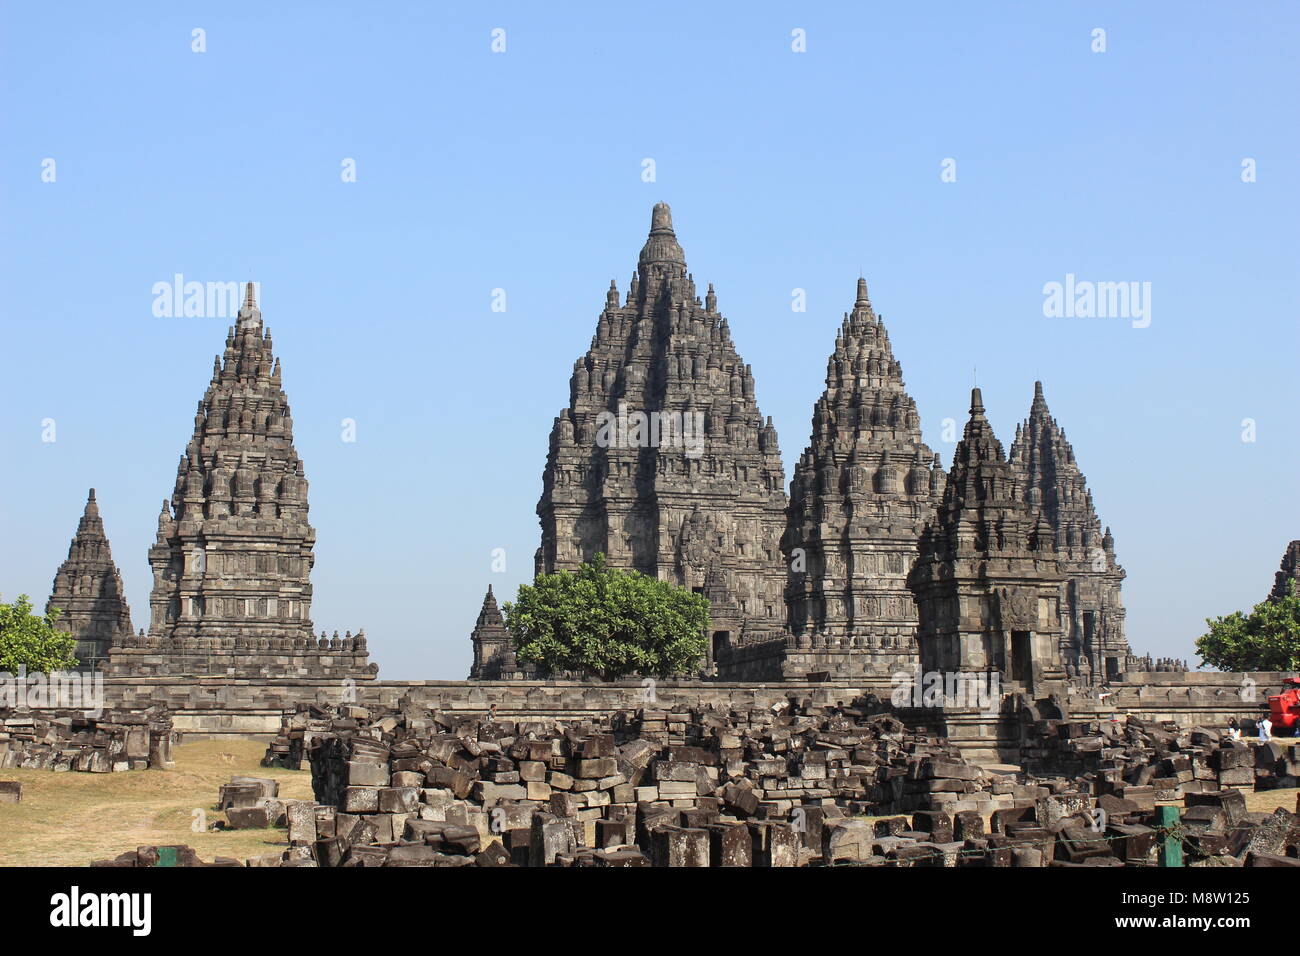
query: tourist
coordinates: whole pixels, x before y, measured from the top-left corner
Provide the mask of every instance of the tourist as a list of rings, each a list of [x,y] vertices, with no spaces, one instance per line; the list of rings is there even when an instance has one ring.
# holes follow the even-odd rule
[[[1259,734],[1259,740],[1270,740],[1272,723],[1266,715],[1258,724]]]

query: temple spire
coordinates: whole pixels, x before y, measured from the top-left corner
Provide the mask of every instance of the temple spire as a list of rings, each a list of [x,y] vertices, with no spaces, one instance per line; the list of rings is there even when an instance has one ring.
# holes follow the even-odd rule
[[[89,493],[66,559],[56,573],[46,611],[57,607],[61,613],[57,626],[61,630],[72,634],[77,642],[74,653],[81,668],[94,669],[107,655],[111,646],[132,633],[129,609],[119,571],[113,560],[93,487]]]
[[[864,277],[859,277],[857,281],[857,291],[856,295],[855,308],[870,308],[870,303],[868,293],[867,283]]]
[[[811,440],[795,468],[782,547],[790,570],[786,591],[789,629],[794,635],[846,642],[825,662],[838,676],[853,677],[888,674],[914,663],[917,617],[905,579],[926,519],[933,514],[939,484],[928,465],[934,454],[922,441],[919,413],[906,388],[884,326],[870,306],[866,278],[858,277],[853,312],[844,319],[827,362],[826,389],[813,407]]]
[[[499,679],[524,676],[525,668],[521,668],[516,659],[510,635],[506,628],[490,584],[471,635],[473,659],[470,675],[470,680]]]
[[[250,281],[246,283],[244,299],[238,315],[237,328],[242,329],[261,325],[261,313],[256,303],[254,282]]]
[[[1125,571],[1116,561],[1113,536],[1102,526],[1074,452],[1063,430],[1048,409],[1041,381],[1036,381],[1030,409],[1009,452],[1019,492],[1031,509],[1039,510],[1053,533],[1063,575],[1072,585],[1066,590],[1065,628],[1060,637],[1062,658],[1098,684],[1123,667],[1131,653],[1125,634],[1125,614],[1120,593]]]
[[[702,300],[676,235],[669,205],[660,202],[652,208],[650,228],[624,305],[607,296],[589,350],[572,367],[569,405],[556,416],[538,509],[543,538],[535,562],[538,574],[573,569],[600,551],[613,568],[632,569],[683,586],[699,588],[714,556],[718,556],[744,618],[757,627],[778,627],[783,614],[784,569],[777,548],[785,518],[784,474],[775,430],[759,412],[752,372],[739,356],[727,321],[717,312],[717,293],[701,278]],[[633,415],[671,416],[685,425],[658,440],[624,431],[626,441],[612,440],[604,421],[610,416],[626,421]],[[711,475],[728,476],[725,487],[708,484]]]
[[[302,463],[293,445],[292,419],[270,336],[256,302],[256,285],[248,282],[235,333],[227,341],[220,368],[200,401],[191,439],[180,462],[169,515],[166,500],[159,518],[157,537],[148,557],[155,571],[149,632],[151,638],[306,639],[312,635],[310,573],[316,536],[307,519],[307,488]]]
[[[672,266],[679,267],[678,271],[685,268],[685,255],[675,235],[670,207],[665,203],[659,202],[653,206],[650,233],[638,259],[643,278],[648,267],[657,266]]]
[[[1041,381],[1035,381],[1034,386],[1034,395],[1031,407],[1031,412],[1047,413],[1048,409],[1044,395],[1043,386]]]

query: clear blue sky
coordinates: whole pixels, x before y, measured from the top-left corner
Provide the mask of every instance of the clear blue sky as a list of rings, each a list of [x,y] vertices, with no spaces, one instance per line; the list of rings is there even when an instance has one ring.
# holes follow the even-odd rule
[[[1295,102],[1299,9],[1291,3],[817,4],[601,4],[104,3],[6,5],[0,17],[2,273],[6,300],[0,402],[0,593],[45,600],[93,484],[138,627],[148,625],[148,548],[229,320],[154,317],[152,286],[179,273],[195,281],[259,280],[292,408],[318,536],[314,614],[317,629],[365,629],[385,677],[464,678],[470,663],[469,632],[488,582],[504,597],[530,576],[539,533],[535,512],[552,418],[566,403],[571,363],[586,350],[611,277],[625,289],[656,200],[669,202],[696,281],[713,282],[742,357],[753,366],[761,411],[774,417],[788,469],[805,445],[829,350],[861,269],[886,322],[929,441],[950,460],[941,420],[964,420],[974,368],[1003,443],[1028,411],[1035,377],[1070,437],[1125,568],[1130,641],[1139,652],[1187,657],[1206,617],[1253,605],[1267,593],[1286,541],[1300,536],[1296,499],[1297,236],[1300,151]],[[1042,287],[1065,278],[1152,283],[1152,322],[1044,317]],[[506,548],[507,572],[491,572],[491,549]],[[340,441],[342,418],[357,420],[357,442]],[[807,312],[791,312],[791,289],[807,290]],[[491,312],[492,289],[506,289],[507,312]],[[1258,182],[1240,181],[1245,157],[1256,159]],[[793,29],[806,30],[807,53],[791,52]],[[505,29],[506,53],[491,52],[491,30]],[[957,182],[940,181],[944,159],[956,159]],[[206,30],[206,53],[191,52],[193,29]],[[1257,441],[1242,442],[1242,419],[1256,420]],[[357,182],[340,181],[345,158],[356,160]],[[644,158],[656,160],[657,182],[641,181]],[[45,418],[57,422],[57,442],[41,442]],[[1106,30],[1106,53],[1091,52],[1096,27]],[[44,159],[56,160],[56,182],[41,182]]]

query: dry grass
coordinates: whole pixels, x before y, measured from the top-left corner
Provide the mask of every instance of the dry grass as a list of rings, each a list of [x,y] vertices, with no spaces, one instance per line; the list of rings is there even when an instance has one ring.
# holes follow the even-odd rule
[[[1297,796],[1300,792],[1298,788],[1285,788],[1283,789],[1253,792],[1245,791],[1247,810],[1253,812],[1266,812],[1270,813],[1279,808],[1285,809],[1291,812],[1295,812],[1297,808]]]
[[[31,770],[0,770],[0,779],[21,781],[24,790],[19,804],[0,804],[0,865],[80,866],[147,845],[188,844],[207,862],[220,855],[242,859],[284,849],[287,835],[283,829],[218,832],[210,827],[225,816],[214,809],[219,786],[234,775],[254,775],[278,779],[282,798],[311,799],[310,773],[259,767],[265,744],[254,741],[197,741],[174,748],[175,769],[168,771],[135,771],[101,774]],[[209,829],[203,833],[192,830],[196,809],[204,812]]]

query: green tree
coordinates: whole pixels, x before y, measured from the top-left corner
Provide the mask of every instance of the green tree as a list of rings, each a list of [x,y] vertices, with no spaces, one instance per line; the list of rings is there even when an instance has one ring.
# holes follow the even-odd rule
[[[1239,611],[1213,620],[1207,619],[1208,633],[1197,639],[1195,647],[1203,666],[1209,665],[1226,671],[1300,671],[1300,599],[1296,590],[1296,582],[1291,580],[1285,596],[1277,600],[1264,600],[1247,615]]]
[[[520,662],[537,664],[546,672],[570,670],[594,673],[607,680],[635,674],[664,678],[696,669],[705,654],[705,633],[709,625],[708,599],[681,587],[632,571],[608,569],[604,554],[597,554],[590,563],[584,563],[577,571],[538,576],[532,585],[521,585],[516,600],[503,605],[507,622]]]
[[[61,612],[54,607],[43,616],[33,614],[30,598],[23,593],[13,604],[0,604],[0,671],[15,674],[24,666],[28,673],[47,673],[76,666],[78,662],[74,655],[76,640],[71,634],[56,629],[55,625]]]

